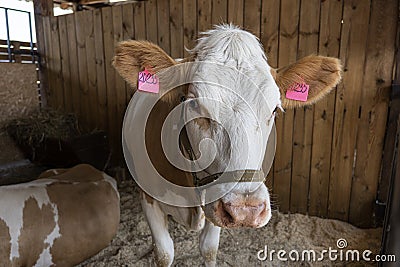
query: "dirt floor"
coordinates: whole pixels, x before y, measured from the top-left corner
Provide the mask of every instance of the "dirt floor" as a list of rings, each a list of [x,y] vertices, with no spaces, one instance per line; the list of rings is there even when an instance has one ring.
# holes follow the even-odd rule
[[[269,251],[283,249],[288,252],[294,249],[299,251],[300,255],[302,251],[314,249],[318,256],[323,249],[337,249],[337,239],[344,238],[347,242],[348,246],[342,250],[344,255],[349,249],[358,249],[361,253],[368,248],[375,254],[379,252],[381,233],[382,229],[373,229],[363,230],[343,222],[296,214],[283,214],[275,211],[271,220],[267,226],[260,229],[248,229],[222,230],[217,261],[217,266],[376,266],[372,263],[368,264],[364,261],[347,264],[343,261],[331,262],[326,254],[326,260],[322,262],[292,261],[279,261],[275,253],[274,261],[261,261],[257,259],[257,252],[267,245]],[[146,222],[138,200],[138,190],[133,181],[125,181],[120,184],[121,204],[121,220],[119,232],[110,245],[98,254],[80,265],[80,267],[87,266],[153,266],[153,259],[152,242],[149,228]],[[186,231],[185,228],[171,221],[170,226],[170,232],[175,244],[175,255],[174,266],[203,266],[198,247],[198,237],[199,233]]]

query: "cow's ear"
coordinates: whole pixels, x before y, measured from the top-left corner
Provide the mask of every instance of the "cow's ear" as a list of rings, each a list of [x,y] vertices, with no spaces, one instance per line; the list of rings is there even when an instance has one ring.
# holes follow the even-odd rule
[[[286,67],[275,70],[271,69],[271,73],[275,80],[280,90],[282,103],[282,107],[287,109],[311,105],[318,101],[329,93],[339,82],[341,78],[341,73],[342,67],[339,59],[330,57],[316,56],[308,56]],[[303,99],[303,101],[290,99],[292,96],[287,95],[287,91],[299,88],[308,88],[308,95],[307,100]]]
[[[113,65],[120,75],[136,90],[138,79],[138,73],[145,68],[149,68],[154,72],[164,69],[176,64],[177,63],[158,46],[148,41],[141,41],[131,40],[121,42],[117,45],[114,58],[113,59]]]

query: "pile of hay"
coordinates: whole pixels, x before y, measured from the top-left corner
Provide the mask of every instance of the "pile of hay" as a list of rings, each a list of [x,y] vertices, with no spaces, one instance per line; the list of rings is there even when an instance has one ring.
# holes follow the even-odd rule
[[[50,109],[42,109],[30,113],[23,117],[12,120],[6,123],[5,127],[9,135],[15,140],[17,144],[25,147],[29,147],[33,149],[39,147],[44,140],[51,138],[61,140],[66,140],[80,135],[81,133],[78,124],[78,120],[74,114],[66,114]]]

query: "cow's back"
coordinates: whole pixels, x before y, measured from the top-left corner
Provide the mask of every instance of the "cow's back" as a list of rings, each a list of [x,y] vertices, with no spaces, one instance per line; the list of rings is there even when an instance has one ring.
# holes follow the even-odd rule
[[[119,197],[115,182],[112,178],[88,165],[79,165],[73,168],[66,170],[47,171],[41,175],[39,179],[29,183],[0,187],[0,266],[48,266],[54,264],[58,266],[72,266],[88,258],[107,246],[117,231],[119,220]]]

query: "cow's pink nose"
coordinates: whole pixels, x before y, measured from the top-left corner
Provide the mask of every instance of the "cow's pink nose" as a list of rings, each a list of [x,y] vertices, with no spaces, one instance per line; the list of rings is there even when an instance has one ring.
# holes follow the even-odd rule
[[[235,205],[231,203],[224,203],[221,201],[219,201],[216,212],[221,221],[225,227],[251,227],[255,228],[261,225],[264,220],[268,216],[269,210],[264,202],[255,203],[251,205]]]

